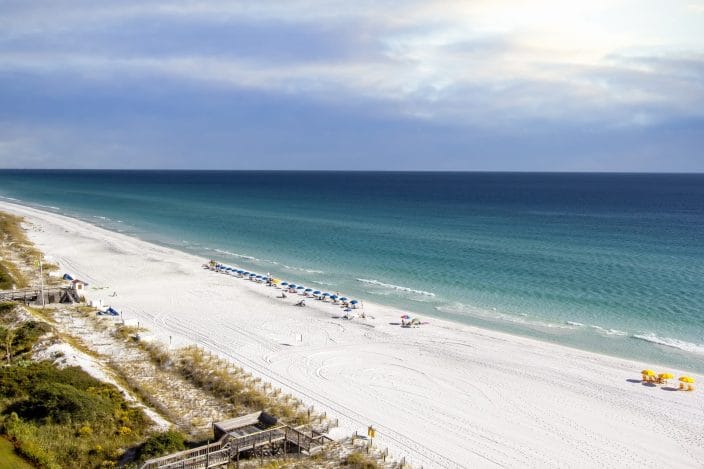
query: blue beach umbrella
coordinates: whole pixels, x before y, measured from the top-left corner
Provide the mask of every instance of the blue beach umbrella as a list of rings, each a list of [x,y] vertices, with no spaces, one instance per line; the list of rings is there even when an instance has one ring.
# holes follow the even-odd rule
[[[310,288],[307,288],[306,287],[305,292],[311,292],[314,291]]]
[[[282,287],[283,286],[285,286],[289,285],[288,282],[281,282]]]
[[[247,275],[251,274],[247,271],[246,271],[242,273],[244,274],[242,275]]]
[[[354,300],[350,301],[350,304],[358,304],[358,301],[357,300]]]
[[[306,287],[302,286],[298,286],[297,289],[300,290],[304,289]]]
[[[331,296],[329,295],[331,294],[326,292],[322,294],[322,296],[327,297]]]
[[[338,298],[337,295],[331,295],[330,298],[332,299],[336,299]]]
[[[294,284],[289,284],[289,286],[288,284],[289,288],[295,289],[297,286]]]
[[[317,290],[313,292],[314,295],[318,295],[321,294],[321,291]]]
[[[341,301],[345,301],[349,298],[343,297],[339,298]]]
[[[253,273],[250,273],[249,276],[252,277],[256,277],[257,274]]]

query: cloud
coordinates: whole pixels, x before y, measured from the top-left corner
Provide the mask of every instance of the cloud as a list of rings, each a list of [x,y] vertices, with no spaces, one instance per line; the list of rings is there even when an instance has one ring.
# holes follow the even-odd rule
[[[458,148],[469,140],[453,136],[453,132],[481,140],[481,136],[532,135],[542,138],[557,128],[573,133],[582,126],[604,134],[665,126],[670,122],[697,121],[704,115],[704,29],[691,1],[664,5],[656,1],[602,0],[577,5],[553,0],[522,2],[509,0],[312,2],[300,0],[258,2],[168,1],[142,2],[127,0],[118,3],[56,0],[35,2],[4,1],[0,23],[0,116],[6,124],[41,119],[60,120],[62,114],[87,127],[91,117],[107,121],[113,113],[134,115],[146,108],[162,124],[178,125],[165,113],[173,105],[160,97],[163,87],[190,95],[195,88],[214,96],[256,96],[268,103],[263,107],[276,114],[277,110],[271,101],[326,110],[325,114],[344,123],[346,114],[358,115],[357,128],[369,133],[372,123],[403,122],[403,126],[419,126],[456,143],[442,148]],[[63,148],[57,135],[78,135],[78,126],[66,132],[47,132],[46,141]],[[315,149],[301,144],[281,127],[278,131],[283,140],[314,153]],[[110,134],[111,148],[129,153],[120,141],[125,135]],[[24,140],[8,140],[11,149],[23,145],[36,154]],[[141,144],[153,150],[152,137],[143,133]],[[70,107],[71,99],[83,103],[83,113]],[[174,99],[185,108],[197,107],[196,99],[187,102]],[[261,126],[267,125],[272,116],[257,115]],[[217,109],[220,118],[228,119],[227,110]],[[36,88],[22,87],[22,82],[36,82]],[[502,145],[487,145],[504,155]],[[251,135],[262,135],[251,125]],[[666,13],[672,21],[661,21]]]

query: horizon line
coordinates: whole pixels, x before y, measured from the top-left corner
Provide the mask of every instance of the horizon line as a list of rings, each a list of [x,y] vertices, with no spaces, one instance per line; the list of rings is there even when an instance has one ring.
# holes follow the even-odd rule
[[[306,172],[329,173],[457,173],[492,173],[515,174],[591,174],[634,175],[703,175],[704,171],[692,171],[688,172],[680,171],[620,171],[598,170],[496,170],[431,170],[427,169],[415,170],[381,169],[200,169],[178,168],[79,168],[75,169],[57,168],[0,168],[0,172],[36,172],[40,171],[51,172],[179,172],[198,172],[202,173],[231,172],[301,173]]]

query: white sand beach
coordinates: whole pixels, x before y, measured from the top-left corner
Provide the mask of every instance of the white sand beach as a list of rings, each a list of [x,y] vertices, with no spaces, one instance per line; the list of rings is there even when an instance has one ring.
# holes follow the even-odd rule
[[[63,270],[91,283],[87,297],[99,299],[123,312],[125,319],[138,321],[164,343],[179,346],[196,343],[230,360],[340,421],[343,430],[365,434],[368,424],[378,428],[377,445],[388,447],[394,457],[425,467],[704,467],[704,376],[694,375],[699,387],[695,392],[676,392],[641,384],[639,371],[645,367],[681,375],[681,371],[591,353],[529,339],[433,319],[421,328],[401,328],[398,324],[401,311],[365,302],[366,319],[344,320],[341,307],[308,299],[306,308],[293,307],[299,296],[276,299],[281,290],[202,269],[205,259],[111,232],[67,217],[1,202],[0,209],[27,218],[30,239]]]

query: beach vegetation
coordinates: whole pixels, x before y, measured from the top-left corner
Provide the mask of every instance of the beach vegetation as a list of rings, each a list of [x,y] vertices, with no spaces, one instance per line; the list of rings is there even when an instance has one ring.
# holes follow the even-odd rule
[[[378,465],[375,460],[362,453],[358,452],[354,452],[347,455],[342,462],[342,466],[346,466],[351,467],[355,469],[377,469]]]
[[[14,278],[3,261],[0,261],[0,290],[4,290],[11,289],[15,284],[15,280]]]
[[[176,452],[181,451],[186,449],[186,440],[183,434],[174,430],[164,432],[151,435],[139,448],[137,452],[137,460],[143,461]]]
[[[146,436],[151,423],[140,409],[131,406],[114,386],[99,381],[77,367],[58,368],[49,362],[25,362],[5,367],[0,378],[0,430],[12,443],[16,451],[30,462],[41,467],[96,467],[105,461],[117,462],[127,448],[135,446]]]
[[[25,276],[14,264],[5,258],[9,254],[19,257],[27,267],[33,267],[40,258],[41,252],[34,247],[27,237],[22,227],[23,218],[2,212],[0,212],[0,244],[2,248],[3,259],[0,262],[0,289],[8,289],[14,286],[20,288],[26,287],[28,282]]]
[[[299,411],[299,402],[294,399],[288,399],[272,392],[267,392],[266,387],[260,384],[261,380],[252,377],[239,368],[230,369],[229,365],[218,359],[214,359],[197,347],[191,346],[181,350],[175,363],[179,373],[197,386],[207,390],[210,394],[228,401],[243,412],[265,410],[280,419],[288,423],[295,424],[308,423],[308,416],[306,412]]]

